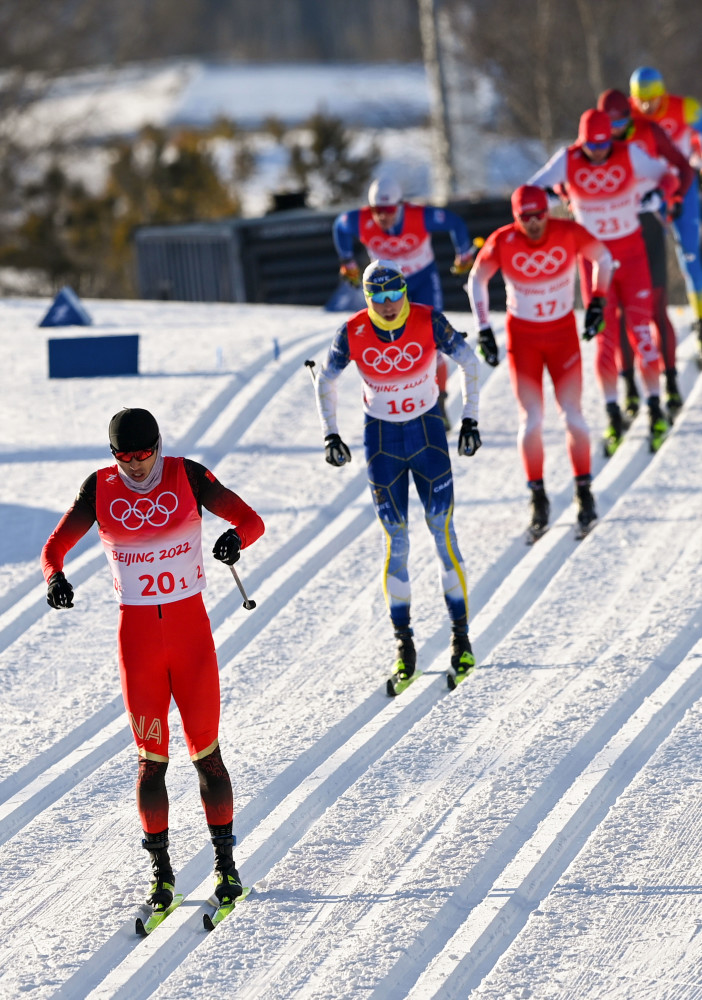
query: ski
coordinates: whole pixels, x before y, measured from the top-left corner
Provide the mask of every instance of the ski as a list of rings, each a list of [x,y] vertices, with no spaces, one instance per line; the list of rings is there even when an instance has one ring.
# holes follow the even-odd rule
[[[449,691],[454,691],[458,685],[475,671],[476,667],[475,664],[457,674],[450,672],[447,673],[447,686]]]
[[[597,523],[597,519],[595,518],[586,525],[576,524],[574,531],[574,537],[576,541],[580,541],[588,536]]]
[[[386,686],[386,690],[389,697],[394,697],[405,691],[417,678],[421,676],[421,671],[416,670],[408,677],[399,673],[394,674],[387,681]]]
[[[247,898],[251,891],[251,887],[242,887],[242,893],[233,901],[221,904],[217,906],[213,914],[205,913],[203,916],[203,923],[204,927],[207,931],[211,931],[229,915],[233,912],[238,904]]]
[[[136,916],[135,927],[135,931],[138,936],[145,937],[151,933],[182,903],[185,898],[183,894],[175,894],[172,903],[166,908],[162,910],[152,910],[145,920],[140,916]],[[144,910],[150,909],[145,905]]]
[[[650,433],[649,440],[649,450],[651,453],[655,453],[659,450],[669,434],[670,426],[666,425],[665,429],[655,429]]]
[[[525,542],[529,547],[537,541],[548,531],[548,525],[538,526],[534,525],[530,525],[527,529],[525,536]]]

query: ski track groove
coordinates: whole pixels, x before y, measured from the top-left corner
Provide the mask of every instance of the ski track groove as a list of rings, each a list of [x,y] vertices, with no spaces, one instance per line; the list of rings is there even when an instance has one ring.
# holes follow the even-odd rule
[[[263,874],[279,861],[318,817],[428,712],[444,679],[442,674],[422,678],[401,699],[388,706],[375,692],[274,779],[255,802],[248,802],[237,816],[241,837],[258,843],[247,855],[247,865]],[[564,490],[554,498],[555,524],[537,546],[526,551],[522,543],[513,542],[472,589],[472,617],[486,606],[512,570],[523,574],[514,592],[477,642],[482,658],[513,628],[538,598],[527,598],[527,589],[539,594],[579,544],[559,529],[569,504]],[[118,993],[105,993],[105,983],[97,987],[93,995],[147,997],[205,939],[192,931],[201,914],[200,908],[182,924],[141,944],[134,975],[118,986]],[[223,666],[267,624],[311,575],[319,571],[336,552],[374,520],[370,507],[353,516],[338,535],[318,548],[265,602],[266,614],[244,621],[219,649]],[[681,716],[701,681],[691,676],[666,714],[661,709],[656,727],[652,720],[640,735],[640,746],[603,794],[599,809],[602,815]],[[3,794],[59,767],[62,760],[99,734],[122,710],[119,696],[53,747],[47,763],[46,754],[0,785]],[[661,682],[660,668],[649,668],[611,719],[600,721],[601,732],[573,749],[573,775],[583,772]],[[608,493],[597,493],[601,519],[617,499],[614,495],[632,484],[651,461],[644,442],[628,440],[605,468],[613,484]],[[261,387],[231,423],[232,434],[224,433],[202,453],[213,464],[221,458],[220,450],[239,436],[288,377],[281,369]],[[103,978],[134,951],[130,920],[75,975]],[[250,574],[253,587],[263,582],[272,570],[304,550],[320,533],[319,519],[283,546]],[[429,950],[434,958],[447,943],[448,928],[455,928],[455,919],[433,920],[424,948],[416,953],[403,979],[411,987],[428,964],[422,956]],[[578,851],[596,823],[584,816],[538,884],[545,885],[562,871],[569,850]],[[76,783],[76,772],[53,778],[18,823],[17,830]],[[365,476],[359,471],[327,508],[326,527],[331,528],[366,487]],[[14,641],[41,616],[35,605],[21,612],[0,634],[0,640]],[[448,996],[457,995],[478,973],[459,962],[447,981]],[[186,865],[180,876],[184,890],[210,862],[207,846]],[[527,804],[533,828],[555,807],[544,793],[543,800],[534,795]],[[496,848],[494,864],[488,864],[480,885],[491,886],[504,866],[504,853]],[[103,563],[101,550],[98,557],[91,555],[75,577],[77,583],[89,577]],[[443,908],[449,911],[475,893],[475,880],[470,887],[461,887]],[[509,941],[518,933],[524,907],[516,893]],[[213,628],[231,613],[224,599],[212,610]],[[399,981],[388,976],[372,994],[389,997]],[[103,761],[123,748],[112,745],[122,734],[108,736]],[[58,997],[75,997],[73,976],[54,995]],[[440,652],[439,631],[426,642],[427,653]],[[496,946],[485,951],[485,968],[499,958]],[[309,351],[309,346],[288,363],[291,371]],[[203,417],[190,433],[198,438],[206,426]],[[288,964],[290,956],[285,951],[276,962]],[[690,621],[692,631],[699,630],[699,619]],[[673,432],[684,425],[684,410]],[[217,407],[222,407],[225,390],[217,398]],[[275,810],[284,819],[271,823]],[[295,792],[287,794],[293,780]]]

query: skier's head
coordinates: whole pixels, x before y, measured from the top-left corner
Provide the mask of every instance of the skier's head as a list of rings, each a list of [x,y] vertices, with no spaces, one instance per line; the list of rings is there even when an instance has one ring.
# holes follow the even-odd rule
[[[596,163],[601,162],[609,156],[612,140],[612,128],[609,115],[605,111],[598,109],[588,109],[581,116],[579,123],[578,142],[587,158]]]
[[[388,323],[397,320],[404,321],[409,307],[406,293],[407,291],[406,279],[394,262],[374,260],[366,268],[363,274],[363,289],[369,311]]]
[[[661,74],[657,69],[650,67],[638,67],[631,75],[629,82],[630,94],[635,107],[645,114],[651,114],[655,113],[666,93],[666,88]]]
[[[512,211],[516,226],[530,239],[537,240],[542,237],[546,227],[548,218],[548,199],[544,190],[538,186],[530,185],[522,185],[513,192],[511,199]]]
[[[111,451],[116,456],[155,450],[159,441],[159,429],[156,419],[149,411],[139,408],[124,408],[112,417],[109,426],[109,438]]]
[[[382,229],[388,229],[395,224],[402,199],[402,190],[399,184],[393,177],[383,176],[373,181],[369,188],[368,201],[375,221]]]
[[[617,89],[608,89],[601,93],[597,102],[597,109],[606,113],[610,119],[613,138],[617,139],[623,136],[631,120],[631,109],[629,98],[621,91]]]

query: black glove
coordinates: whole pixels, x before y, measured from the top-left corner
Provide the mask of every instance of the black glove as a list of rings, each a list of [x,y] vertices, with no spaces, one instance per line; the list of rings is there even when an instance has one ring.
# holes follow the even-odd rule
[[[498,350],[492,329],[489,327],[479,331],[478,342],[479,351],[487,364],[493,367],[497,366],[499,362]]]
[[[70,583],[66,579],[63,573],[59,571],[53,574],[49,580],[47,592],[47,603],[54,609],[73,608],[73,589]]]
[[[330,434],[325,437],[325,458],[326,462],[336,467],[341,467],[347,462],[351,462],[351,454],[347,446],[341,439],[337,433]]]
[[[683,210],[683,200],[678,196],[673,198],[669,205],[668,212],[668,216],[671,221],[679,219]]]
[[[234,529],[230,528],[221,535],[217,540],[212,550],[214,558],[230,566],[237,562],[240,557],[241,541],[238,535]]]
[[[602,297],[593,297],[585,312],[584,329],[582,336],[584,340],[589,341],[604,329],[604,317],[605,299]]]
[[[471,457],[475,454],[482,444],[478,427],[477,421],[471,418],[464,418],[459,432],[458,449],[459,455]]]

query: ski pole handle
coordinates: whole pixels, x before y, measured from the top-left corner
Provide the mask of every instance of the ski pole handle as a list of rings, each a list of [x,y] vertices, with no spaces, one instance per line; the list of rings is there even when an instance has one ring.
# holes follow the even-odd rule
[[[313,382],[313,384],[316,380],[315,361],[311,360],[307,359],[309,360],[305,360],[304,364],[308,369]]]
[[[229,567],[240,592],[244,599],[243,606],[246,610],[253,610],[256,606],[256,602],[248,598],[241,581],[233,565],[230,565]]]

